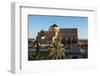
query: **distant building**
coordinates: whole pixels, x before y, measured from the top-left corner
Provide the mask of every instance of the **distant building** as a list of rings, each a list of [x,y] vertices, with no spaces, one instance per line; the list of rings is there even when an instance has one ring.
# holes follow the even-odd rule
[[[48,31],[41,30],[39,33],[40,43],[43,44],[50,44],[54,42],[54,40],[58,38],[62,41],[65,39],[70,39],[71,41],[71,39],[75,41],[76,41],[77,44],[78,37],[77,33],[78,35],[77,31],[78,33],[77,28],[59,28],[58,25],[55,24],[51,25]]]

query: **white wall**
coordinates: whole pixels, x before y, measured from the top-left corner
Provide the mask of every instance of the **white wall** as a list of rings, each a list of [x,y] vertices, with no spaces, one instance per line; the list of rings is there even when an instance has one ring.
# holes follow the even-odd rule
[[[99,0],[1,0],[0,3],[0,36],[1,34],[0,39],[0,76],[2,75],[4,76],[8,76],[12,75],[10,76],[14,75],[8,72],[10,69],[10,63],[11,43],[10,37],[11,35],[11,12],[10,3],[14,1],[21,2],[30,2],[28,3],[32,2],[35,3],[33,2],[38,3],[38,2],[41,3],[48,3],[48,2],[52,4],[59,4],[60,7],[60,4],[70,5],[74,6],[72,5],[81,6],[90,6],[97,7],[98,11],[97,12],[97,22],[98,26],[96,25],[97,30],[96,31],[97,40],[96,38],[97,43],[95,44],[98,44],[95,51],[97,52],[94,54],[96,58],[96,60],[97,68],[91,68],[91,70],[87,69],[89,70],[85,69],[75,69],[66,71],[66,70],[62,72],[56,72],[48,73],[32,74],[28,74],[30,75],[43,76],[52,76],[50,75],[54,76],[52,75],[56,76],[54,75],[61,76],[81,76],[79,75],[84,76],[84,75],[88,76],[90,75],[95,76],[99,76],[100,66],[99,67],[100,61],[100,54],[99,56],[100,50],[99,46],[100,38],[100,25],[99,27],[100,23],[100,4]],[[28,75],[27,73],[25,76],[29,76]]]

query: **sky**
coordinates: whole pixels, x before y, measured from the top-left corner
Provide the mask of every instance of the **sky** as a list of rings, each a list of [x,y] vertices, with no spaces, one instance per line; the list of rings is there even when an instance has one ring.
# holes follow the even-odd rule
[[[38,32],[43,29],[44,30],[48,31],[49,27],[54,24],[56,24],[61,28],[77,28],[78,30],[78,38],[80,38],[85,39],[83,38],[87,39],[88,37],[88,17],[84,17],[74,16],[50,16],[36,15],[29,15],[28,18],[28,24],[29,30],[28,28],[29,33],[29,37],[27,38],[35,38],[37,36],[37,32]]]

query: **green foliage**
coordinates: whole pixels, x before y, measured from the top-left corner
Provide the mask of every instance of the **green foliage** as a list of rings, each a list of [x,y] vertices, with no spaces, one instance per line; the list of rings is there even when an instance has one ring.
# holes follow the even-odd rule
[[[47,56],[51,59],[64,59],[65,57],[65,49],[61,46],[61,42],[56,40],[53,44],[53,46],[52,47],[48,49],[49,53],[49,56]]]

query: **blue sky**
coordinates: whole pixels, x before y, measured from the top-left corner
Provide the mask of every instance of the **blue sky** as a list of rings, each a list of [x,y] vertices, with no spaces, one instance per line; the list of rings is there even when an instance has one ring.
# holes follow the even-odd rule
[[[43,29],[44,30],[46,30],[47,31],[51,25],[55,23],[61,28],[78,28],[78,38],[83,38],[87,39],[88,37],[88,17],[84,17],[72,16],[45,16],[39,15],[41,16],[37,15],[29,15],[28,18],[28,22],[29,30],[28,28],[29,32],[29,38],[35,38],[37,34],[37,32],[38,32]]]

